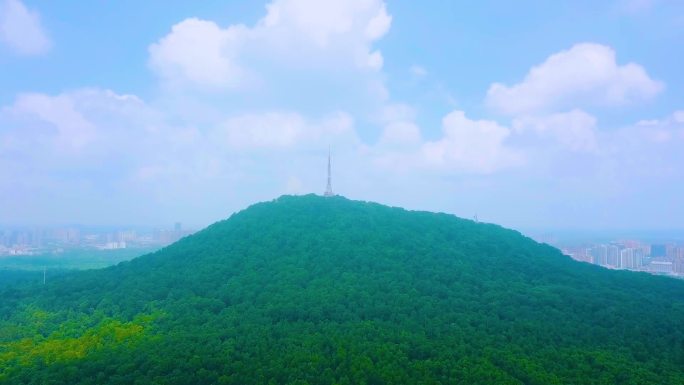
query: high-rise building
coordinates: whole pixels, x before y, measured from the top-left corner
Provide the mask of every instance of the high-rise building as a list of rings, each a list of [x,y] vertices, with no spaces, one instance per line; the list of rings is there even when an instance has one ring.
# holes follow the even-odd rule
[[[41,247],[43,243],[43,233],[42,229],[36,228],[32,230],[32,234],[31,241],[33,247]]]
[[[675,258],[673,262],[673,271],[678,274],[683,275],[684,273],[684,255],[680,255],[678,254]],[[683,248],[679,248],[680,250]]]
[[[630,248],[626,248],[621,250],[620,249],[619,263],[619,267],[623,269],[640,269],[643,264],[643,250],[639,248],[638,249]]]
[[[592,263],[604,266],[607,264],[608,251],[608,247],[605,245],[596,245],[589,250],[589,253],[592,257]]]
[[[634,268],[634,249],[630,248],[626,248],[620,251],[620,265],[619,267],[623,269],[629,269]]]
[[[24,231],[18,231],[17,233],[16,240],[16,244],[21,246],[25,246],[30,244],[30,237],[28,232]]]
[[[677,252],[677,248],[676,246],[672,244],[668,244],[667,246],[666,244],[666,256],[667,258],[672,259],[676,258]]]
[[[614,245],[609,245],[607,248],[607,258],[606,265],[613,267],[619,267],[620,250],[618,246]]]
[[[645,253],[644,249],[642,248],[637,248],[639,249],[635,249],[634,254],[635,264],[635,268],[640,268],[644,265]]]
[[[665,257],[667,254],[667,249],[666,245],[662,244],[652,244],[650,250],[650,256],[653,258],[661,257]]]
[[[78,229],[74,228],[68,228],[65,233],[66,243],[74,244],[78,244],[80,240],[80,233]]]

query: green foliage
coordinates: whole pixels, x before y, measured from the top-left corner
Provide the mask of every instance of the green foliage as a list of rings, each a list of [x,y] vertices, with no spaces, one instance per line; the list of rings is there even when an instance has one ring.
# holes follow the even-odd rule
[[[70,320],[56,325],[50,321],[56,318],[54,314],[28,306],[14,321],[16,325],[21,325],[21,328],[11,328],[11,323],[4,328],[0,340],[0,381],[10,379],[24,368],[37,367],[59,363],[65,363],[86,358],[90,354],[102,349],[109,350],[122,347],[132,348],[143,336],[145,330],[159,314],[140,315],[130,322],[122,322],[118,320],[101,316],[69,315]],[[46,328],[50,329],[50,325],[58,328],[44,335]],[[94,326],[83,328],[83,326],[94,322]]]
[[[48,253],[28,256],[6,257],[0,258],[0,287],[5,276],[10,276],[22,271],[30,272],[33,271],[40,272],[40,279],[42,283],[42,272],[45,267],[48,271],[48,278],[56,272],[73,269],[81,270],[102,268],[114,265],[120,262],[129,260],[139,256],[156,250],[156,248],[148,247],[141,248],[132,248],[108,250],[86,249],[68,249],[56,254],[52,253]]]
[[[271,202],[258,204],[160,251],[106,269],[62,274],[46,285],[28,284],[11,286],[0,291],[0,354],[17,354],[1,362],[8,383],[138,384],[677,384],[684,383],[684,282],[625,271],[610,271],[571,260],[549,246],[536,243],[514,231],[441,214],[415,212],[341,198],[283,197]],[[143,322],[140,314],[155,314],[154,319]]]
[[[43,278],[43,271],[10,270],[4,269],[0,269],[0,288],[8,286],[31,281],[36,282],[42,282]]]

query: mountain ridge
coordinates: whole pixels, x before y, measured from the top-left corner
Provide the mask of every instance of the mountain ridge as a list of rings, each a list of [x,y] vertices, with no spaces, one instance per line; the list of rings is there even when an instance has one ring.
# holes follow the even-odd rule
[[[142,382],[242,384],[461,383],[545,384],[562,383],[601,384],[605,383],[672,384],[684,382],[684,333],[678,325],[684,317],[684,282],[632,272],[607,270],[572,260],[549,245],[540,244],[515,231],[446,214],[407,210],[338,197],[286,196],[256,204],[156,252],[102,270],[69,274],[45,285],[13,287],[0,292],[7,300],[0,305],[0,361],[7,368],[0,376],[11,383],[37,383],[45,378],[84,384],[101,373],[108,374],[97,384]],[[88,345],[94,337],[107,342],[101,345]],[[72,344],[87,346],[76,351]]]

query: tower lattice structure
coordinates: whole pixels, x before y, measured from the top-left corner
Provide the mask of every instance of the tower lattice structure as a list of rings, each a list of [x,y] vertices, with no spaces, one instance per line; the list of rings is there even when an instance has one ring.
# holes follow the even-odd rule
[[[328,158],[327,179],[327,185],[326,190],[324,194],[324,196],[328,197],[336,195],[333,193],[332,186],[331,165],[331,157],[330,148],[329,150]]]

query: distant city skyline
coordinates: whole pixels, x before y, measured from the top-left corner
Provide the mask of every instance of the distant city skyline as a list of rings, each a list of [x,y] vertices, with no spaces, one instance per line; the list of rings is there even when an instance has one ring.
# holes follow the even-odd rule
[[[256,203],[287,194],[324,193],[328,145],[335,150],[335,194],[410,209],[444,212],[518,229],[653,230],[684,229],[684,55],[677,55],[684,42],[684,2],[630,0],[541,2],[532,0],[512,2],[489,0],[475,3],[362,0],[266,0],[262,2],[194,2],[136,1],[60,3],[42,0],[0,0],[0,224],[50,225],[72,223],[91,225],[129,224],[146,226],[182,222],[199,229]]]
[[[0,258],[10,256],[57,255],[61,254],[68,250],[85,250],[94,251],[98,250],[143,249],[156,248],[168,245],[185,236],[192,234],[194,230],[183,229],[181,222],[176,222],[171,226],[152,228],[129,227],[123,226],[117,227],[95,226],[58,226],[6,227],[0,226]]]
[[[579,243],[571,247],[563,247],[562,252],[576,260],[601,266],[606,268],[646,272],[653,274],[673,276],[679,278],[684,278],[684,242],[676,243],[655,243],[651,244],[638,240],[632,239],[628,240],[616,240],[611,242],[594,244],[590,242]]]

